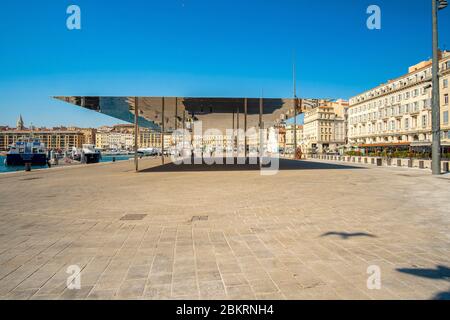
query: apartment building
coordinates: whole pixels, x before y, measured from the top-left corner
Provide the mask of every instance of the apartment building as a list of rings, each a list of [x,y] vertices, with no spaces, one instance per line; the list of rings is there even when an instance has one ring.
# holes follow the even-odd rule
[[[103,150],[115,149],[120,150],[134,150],[135,141],[134,126],[132,125],[118,125],[111,127],[106,127],[106,126],[99,128],[96,134],[95,141],[96,147]],[[144,128],[140,128],[139,133],[138,148],[161,148],[161,134],[158,132]],[[171,135],[165,135],[165,146],[170,146],[171,142]]]
[[[350,99],[349,118],[349,144],[355,147],[364,148],[376,147],[421,146],[431,146],[432,139],[431,122],[432,74],[432,60],[421,62],[409,68],[408,73],[402,76],[363,93]],[[440,99],[442,139],[444,144],[450,144],[449,107],[450,52],[445,51],[440,53],[439,66],[440,70]]]
[[[294,153],[295,143],[294,136],[295,138],[295,128],[294,124],[290,125],[285,126],[285,151],[287,152]],[[303,138],[303,125],[297,125],[296,136],[297,134],[297,147],[300,148],[302,147]],[[303,147],[302,149],[304,152]]]
[[[348,122],[348,118],[349,102],[345,100],[341,99],[328,103],[334,108],[334,111],[338,119],[343,119],[344,121],[343,129],[344,139],[344,145],[348,145],[348,127],[349,129]]]
[[[130,133],[114,132],[98,132],[96,139],[96,148],[107,149],[130,150],[134,149],[134,134]]]
[[[139,132],[139,148],[161,148],[161,134],[152,130],[148,129],[140,129]],[[165,135],[165,145],[172,142],[171,141],[171,136],[167,137]],[[133,144],[134,142],[134,137],[133,139]]]
[[[319,153],[338,152],[340,147],[346,145],[346,117],[348,106],[348,102],[343,100],[339,100],[335,102],[324,102],[317,107],[312,109],[305,113],[302,143],[306,153]]]
[[[39,129],[32,130],[28,129],[19,130],[15,129],[9,129],[11,130],[0,131],[0,151],[5,151],[9,149],[9,146],[18,141],[24,141],[30,138],[34,138],[38,139],[45,144],[48,149],[59,150],[68,150],[74,147],[80,148],[85,140],[85,136],[81,131],[67,130]]]
[[[80,131],[83,135],[83,144],[94,144],[95,146],[96,140],[96,134],[97,130],[92,128],[73,128],[73,130],[78,131],[76,130]]]
[[[275,126],[275,129],[278,130],[278,147],[283,150],[287,149],[286,148],[286,127],[284,124],[280,124]]]

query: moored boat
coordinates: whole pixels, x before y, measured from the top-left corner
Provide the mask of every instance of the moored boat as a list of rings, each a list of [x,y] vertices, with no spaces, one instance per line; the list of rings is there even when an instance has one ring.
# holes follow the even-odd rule
[[[74,148],[72,152],[72,158],[77,161],[88,164],[100,162],[101,158],[101,151],[95,148],[95,146],[91,144],[83,144],[81,149],[78,149]]]
[[[48,164],[48,160],[47,155],[45,144],[40,142],[38,139],[27,141],[19,141],[14,144],[10,146],[10,151],[6,154],[5,165],[10,166],[24,166],[27,164],[34,166],[44,166]]]

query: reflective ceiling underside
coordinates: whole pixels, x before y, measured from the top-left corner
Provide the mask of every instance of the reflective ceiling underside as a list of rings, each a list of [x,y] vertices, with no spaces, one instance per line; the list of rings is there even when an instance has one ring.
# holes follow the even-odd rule
[[[200,98],[178,97],[91,97],[73,96],[69,97],[54,97],[57,99],[107,115],[129,123],[134,123],[135,115],[135,105],[137,100],[139,115],[139,126],[161,131],[164,117],[164,131],[169,132],[183,128],[183,124],[201,121],[203,130],[216,129],[223,131],[227,129],[239,128],[244,129],[245,107],[247,102],[247,129],[259,127],[260,103],[262,99],[262,120],[266,128],[277,124],[294,116],[295,105],[299,114],[306,111],[318,105],[319,99],[296,99],[268,98],[264,99],[254,98]]]

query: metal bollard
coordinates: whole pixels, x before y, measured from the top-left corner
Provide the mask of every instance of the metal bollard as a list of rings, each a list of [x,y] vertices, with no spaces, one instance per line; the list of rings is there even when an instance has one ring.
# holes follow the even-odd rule
[[[443,172],[449,172],[449,162],[443,162]]]
[[[421,160],[419,162],[419,167],[420,169],[424,169],[424,162],[425,161]]]
[[[25,170],[26,172],[30,172],[31,170],[31,163],[25,163]]]

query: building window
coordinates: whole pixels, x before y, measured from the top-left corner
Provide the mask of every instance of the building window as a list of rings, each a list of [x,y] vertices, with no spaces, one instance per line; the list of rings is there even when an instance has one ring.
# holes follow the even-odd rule
[[[405,119],[404,124],[405,130],[408,130],[409,128],[409,119]]]
[[[427,117],[428,116],[424,115],[422,117],[422,127],[426,127],[427,125]]]
[[[443,114],[443,122],[444,124],[448,124],[448,111],[444,111]]]
[[[390,123],[390,130],[393,130],[391,131],[395,130],[395,123],[396,122],[392,121]]]
[[[448,88],[448,79],[444,79],[443,82],[443,88]]]
[[[444,97],[444,105],[448,105],[449,101],[449,97],[448,94],[445,94]]]

